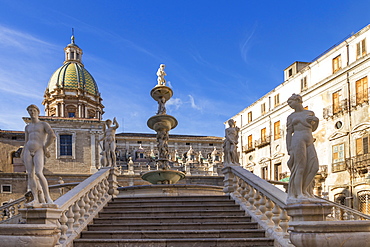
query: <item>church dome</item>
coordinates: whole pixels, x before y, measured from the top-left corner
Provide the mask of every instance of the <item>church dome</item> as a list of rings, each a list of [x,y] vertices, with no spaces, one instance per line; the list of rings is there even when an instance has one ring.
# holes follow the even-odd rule
[[[65,59],[64,64],[53,73],[49,81],[44,95],[44,99],[42,103],[45,107],[45,112],[46,116],[62,117],[69,118],[93,118],[101,120],[104,113],[103,108],[102,99],[99,92],[97,84],[93,77],[85,68],[82,62],[82,49],[77,46],[74,41],[74,35],[71,38],[71,43],[64,48],[65,54]]]
[[[87,92],[93,95],[99,95],[98,86],[91,74],[86,70],[82,64],[75,62],[69,61],[62,66],[54,72],[50,79],[48,84],[48,88],[49,92],[51,92],[57,89],[71,89],[69,90],[78,89]]]

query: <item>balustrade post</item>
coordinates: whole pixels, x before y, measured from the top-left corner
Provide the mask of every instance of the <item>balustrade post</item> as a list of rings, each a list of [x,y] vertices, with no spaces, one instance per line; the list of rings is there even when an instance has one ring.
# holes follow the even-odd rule
[[[235,176],[232,172],[232,168],[229,166],[222,169],[222,173],[224,174],[224,187],[223,191],[227,194],[230,194],[234,192],[234,183],[233,185],[234,177]]]
[[[260,206],[259,207],[259,211],[261,212],[261,216],[260,219],[263,220],[267,220],[267,216],[265,214],[267,209],[266,208],[266,197],[262,194],[260,195],[261,199],[259,201]]]
[[[117,167],[113,167],[109,169],[111,170],[110,171],[108,179],[109,184],[109,188],[108,192],[110,196],[111,194],[113,198],[115,197],[119,194],[118,187],[117,177],[118,175],[118,171]]]

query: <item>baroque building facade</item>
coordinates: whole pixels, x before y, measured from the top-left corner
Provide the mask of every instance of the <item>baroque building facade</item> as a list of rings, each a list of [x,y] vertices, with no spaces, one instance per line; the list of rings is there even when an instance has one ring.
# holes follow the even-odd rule
[[[313,133],[315,140],[315,146],[320,164],[320,169],[315,179],[315,191],[318,196],[324,196],[341,204],[356,208],[364,213],[370,214],[370,174],[369,135],[370,131],[369,104],[369,92],[368,79],[370,75],[370,56],[367,49],[367,45],[370,38],[370,24],[358,32],[349,36],[310,62],[295,62],[284,70],[284,82],[231,118],[240,126],[239,147],[240,163],[244,168],[267,180],[288,181],[290,172],[286,164],[289,158],[286,148],[286,120],[289,114],[293,112],[286,102],[292,93],[301,94],[305,108],[313,111],[320,121],[318,129]]]

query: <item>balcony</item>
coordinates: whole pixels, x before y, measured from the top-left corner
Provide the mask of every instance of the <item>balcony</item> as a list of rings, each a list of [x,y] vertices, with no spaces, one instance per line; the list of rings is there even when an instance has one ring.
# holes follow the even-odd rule
[[[368,173],[368,171],[370,167],[370,153],[365,153],[367,154],[363,154],[357,155],[347,159],[346,160],[347,167],[354,171],[357,175],[361,176],[366,173]]]
[[[270,136],[266,136],[265,138],[262,138],[255,141],[255,147],[260,148],[264,147],[265,146],[270,144],[271,138]]]
[[[344,162],[340,162],[334,163],[332,165],[332,173],[344,171],[346,171],[346,166],[347,168],[346,162],[342,161]]]
[[[324,108],[323,109],[323,115],[324,119],[329,119],[327,118],[333,117],[341,113],[343,113],[348,112],[349,106],[348,98],[343,100],[342,99],[338,105],[333,104],[328,106]]]
[[[245,153],[247,153],[251,152],[255,150],[255,146],[254,148],[253,144],[249,145],[246,145],[242,147],[242,151]]]

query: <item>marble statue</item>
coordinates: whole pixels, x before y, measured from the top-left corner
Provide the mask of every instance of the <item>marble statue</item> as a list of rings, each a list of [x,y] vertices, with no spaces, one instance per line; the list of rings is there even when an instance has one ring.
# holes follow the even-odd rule
[[[25,144],[21,156],[28,175],[28,185],[33,195],[33,199],[34,200],[24,205],[27,207],[41,207],[41,204],[53,204],[53,201],[50,196],[49,192],[48,183],[43,173],[44,163],[45,157],[51,157],[48,148],[54,141],[56,137],[53,131],[48,123],[39,120],[40,109],[35,105],[31,105],[26,108],[32,121],[25,127]]]
[[[166,101],[165,97],[162,96],[158,98],[158,110],[157,115],[164,114],[166,114],[166,110],[165,105]]]
[[[312,134],[317,128],[320,120],[315,116],[313,111],[305,110],[302,105],[302,97],[294,93],[288,100],[288,105],[295,111],[289,115],[287,119],[287,125],[286,144],[288,153],[290,157],[287,164],[291,172],[288,188],[288,203],[297,200],[306,200],[314,197],[313,191],[314,183],[314,177],[319,169],[319,165]]]
[[[211,154],[212,163],[215,163],[217,155],[217,150],[215,146],[214,149]]]
[[[161,64],[158,70],[157,71],[156,75],[158,76],[157,80],[158,84],[156,85],[160,86],[158,85],[162,86],[166,86],[166,81],[163,77],[167,75],[164,70],[165,68],[165,64]]]
[[[194,151],[191,145],[190,146],[190,147],[188,151],[187,152],[187,161],[193,161],[194,159]]]
[[[229,126],[230,127],[225,130],[225,139],[223,144],[224,152],[224,165],[238,165],[239,163],[239,159],[237,151],[238,137],[239,131],[239,127],[236,127],[236,122],[232,119],[231,118],[228,122]]]
[[[103,127],[104,134],[100,141],[103,141],[103,147],[102,156],[105,157],[101,159],[102,163],[106,163],[101,166],[111,167],[116,165],[116,156],[115,152],[116,148],[115,135],[117,129],[118,129],[119,125],[115,117],[113,120],[113,124],[112,126],[112,121],[109,119],[105,121],[105,125]]]
[[[168,157],[168,140],[169,136],[168,135],[168,131],[161,129],[162,130],[158,130],[157,135],[157,142],[158,142],[157,146],[159,153],[159,159],[167,159]]]

